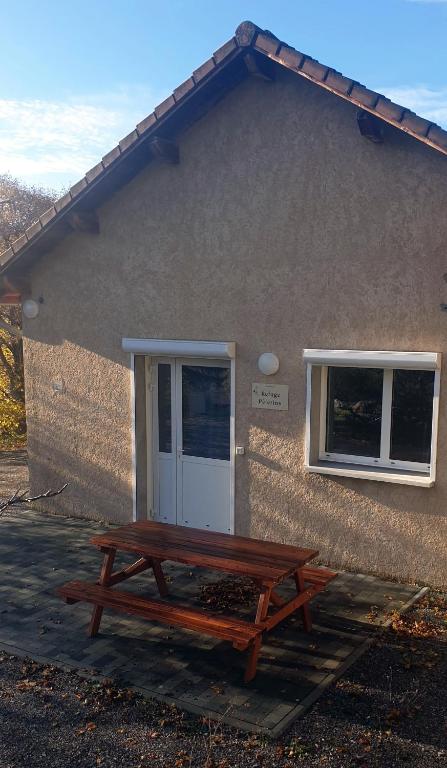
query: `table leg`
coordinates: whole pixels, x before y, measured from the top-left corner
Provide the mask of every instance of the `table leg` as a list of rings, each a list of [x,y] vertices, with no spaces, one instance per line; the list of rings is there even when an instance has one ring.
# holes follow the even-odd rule
[[[104,558],[98,583],[102,586],[108,586],[109,581],[112,571],[116,553],[116,549],[108,549],[104,551]],[[90,637],[95,637],[98,633],[103,611],[103,607],[96,605],[93,609],[88,633]]]
[[[244,680],[247,684],[255,677],[257,668],[257,663],[262,640],[262,636],[259,634],[251,644],[249,648],[249,654],[246,668],[244,676]]]
[[[152,565],[154,576],[156,581],[160,596],[165,598],[168,594],[168,590],[167,586],[161,565],[161,561],[156,559],[152,558]]]
[[[262,623],[266,619],[268,612],[269,605],[271,598],[272,588],[268,586],[262,585],[261,587],[261,591],[258,603],[255,621],[256,624]]]
[[[308,602],[306,603],[299,609],[303,620],[303,624],[305,631],[310,632],[312,629],[312,621]],[[296,585],[297,595],[304,591],[305,587],[305,583],[302,571],[301,569],[298,569],[294,575]]]

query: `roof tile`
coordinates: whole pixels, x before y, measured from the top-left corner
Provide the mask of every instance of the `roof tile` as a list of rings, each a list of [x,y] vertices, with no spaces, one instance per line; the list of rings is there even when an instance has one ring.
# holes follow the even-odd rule
[[[87,179],[88,184],[92,183],[102,172],[105,169],[101,160],[100,162],[88,171],[85,175],[86,181]]]
[[[284,45],[282,45],[276,57],[281,63],[290,68],[298,69],[301,65],[304,59],[304,54],[303,54],[291,47]]]
[[[255,36],[260,30],[253,22],[249,21],[244,21],[239,24],[235,32],[235,37],[238,45],[242,47],[251,45]]]
[[[409,130],[413,131],[419,135],[426,136],[432,123],[432,122],[423,118],[408,110],[406,110],[403,115],[401,122],[402,127]]]
[[[265,32],[261,32],[256,36],[255,47],[268,55],[275,55],[280,45],[280,41],[277,38],[270,34]]]
[[[329,69],[325,82],[329,87],[340,93],[345,94],[349,94],[352,88],[355,83],[351,78],[346,77],[337,71],[333,69]]]
[[[366,88],[355,81],[303,54],[277,39],[273,34],[266,30],[262,30],[251,22],[246,21],[239,25],[233,38],[218,49],[214,55],[194,72],[192,76],[182,84],[147,117],[139,123],[136,129],[127,136],[96,165],[60,200],[42,215],[13,246],[0,257],[0,263],[5,267],[6,262],[53,220],[73,198],[81,197],[90,184],[101,177],[105,169],[119,157],[124,149],[131,148],[139,136],[147,132],[157,124],[157,118],[165,115],[199,83],[213,71],[215,67],[226,59],[239,47],[251,46],[263,54],[273,58],[288,68],[311,77],[315,82],[329,88],[349,100],[362,106],[378,117],[394,123],[400,128],[411,132],[417,138],[447,154],[447,132],[436,125],[395,104],[385,97]]]
[[[30,225],[31,226],[26,229],[26,235],[28,240],[29,240],[35,236],[42,229],[42,225],[40,221],[39,220]]]
[[[174,90],[173,94],[176,102],[182,98],[190,91],[191,91],[195,84],[193,77],[190,77]]]
[[[102,158],[102,160],[104,167],[108,167],[115,160],[120,156],[121,152],[119,145],[117,145],[108,153]]]
[[[374,108],[378,101],[380,95],[373,91],[368,89],[364,86],[358,83],[356,83],[352,89],[350,96],[354,99],[359,102],[366,107]]]
[[[71,201],[71,196],[70,192],[68,192],[61,198],[56,201],[54,205],[56,212],[58,212],[63,208],[67,206]]]
[[[213,55],[214,61],[218,64],[237,48],[237,43],[235,38],[231,38],[231,39],[219,48]]]
[[[21,249],[28,241],[27,236],[23,234],[13,242],[12,241],[11,247],[14,253],[14,254],[18,253]]]
[[[155,113],[152,113],[137,124],[136,128],[140,136],[151,127],[155,123],[157,119]]]
[[[39,221],[40,221],[43,227],[56,216],[56,210],[54,206],[52,206],[39,217]]]
[[[301,66],[301,71],[305,72],[306,74],[319,81],[324,81],[329,71],[329,67],[323,65],[316,60],[306,56]]]
[[[193,72],[193,77],[196,84],[202,80],[205,77],[214,69],[215,65],[214,59],[210,58],[200,67]]]
[[[375,107],[375,111],[380,115],[386,118],[391,120],[400,121],[405,110],[405,108],[394,103],[389,99],[381,95],[379,100]]]
[[[173,95],[171,95],[157,106],[156,106],[154,111],[157,118],[159,119],[171,109],[175,104],[175,99]]]
[[[138,133],[135,129],[121,140],[119,143],[119,145],[121,152],[126,151],[129,147],[133,145],[138,138]]]
[[[447,150],[447,131],[443,129],[436,125],[432,125],[428,132],[427,138],[431,141],[443,148]]]
[[[87,186],[87,182],[85,178],[86,177],[84,177],[70,188],[70,192],[71,196],[72,199],[82,192],[83,189]]]
[[[14,254],[13,249],[10,247],[4,251],[0,253],[0,263],[2,266],[8,262],[13,258]]]

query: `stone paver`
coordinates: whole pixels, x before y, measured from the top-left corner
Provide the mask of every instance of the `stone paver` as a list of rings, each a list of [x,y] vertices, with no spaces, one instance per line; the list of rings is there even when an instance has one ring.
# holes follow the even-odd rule
[[[247,686],[242,682],[246,656],[227,644],[198,634],[157,625],[132,617],[105,611],[99,636],[93,640],[85,636],[91,610],[85,603],[67,607],[55,595],[55,587],[72,578],[97,579],[102,555],[87,542],[92,535],[105,528],[104,524],[22,511],[8,514],[0,520],[0,645],[6,650],[116,678],[148,695],[177,704],[180,708],[222,720],[245,729],[277,735],[362,653],[374,631],[370,613],[373,605],[377,623],[383,622],[392,609],[400,609],[419,592],[417,587],[386,582],[374,577],[343,573],[313,603],[314,630],[309,634],[302,631],[299,617],[291,618],[268,635],[262,649],[257,677]],[[170,592],[184,602],[199,605],[199,589],[202,584],[223,578],[215,572],[166,564],[164,568],[169,580]],[[157,596],[154,578],[147,572],[125,584],[124,588]],[[117,563],[132,561],[124,557]]]
[[[12,493],[18,490],[25,490],[28,488],[29,476],[27,461],[27,455],[25,450],[17,450],[15,451],[0,451],[0,499],[5,499],[10,497]]]

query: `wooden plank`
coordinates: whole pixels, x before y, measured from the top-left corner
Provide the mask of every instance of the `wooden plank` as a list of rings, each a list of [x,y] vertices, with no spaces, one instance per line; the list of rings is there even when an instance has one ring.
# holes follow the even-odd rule
[[[272,588],[264,585],[261,587],[261,591],[258,603],[255,621],[256,624],[261,624],[266,619],[271,598]]]
[[[301,606],[300,611],[303,620],[303,624],[305,631],[310,632],[312,629],[312,621],[308,601]],[[296,590],[298,595],[302,594],[305,590],[305,582],[303,573],[301,568],[295,572],[294,577],[296,586]]]
[[[255,639],[250,645],[249,656],[244,676],[244,682],[248,683],[255,677],[257,668],[257,663],[262,640],[262,636],[258,635]]]
[[[160,560],[152,559],[152,565],[154,574],[158,588],[160,596],[165,598],[168,594],[168,589],[162,569]]]
[[[195,610],[183,605],[149,600],[133,593],[122,590],[108,588],[86,582],[74,581],[66,584],[58,589],[57,594],[66,599],[74,599],[92,603],[102,608],[111,608],[118,611],[140,616],[144,618],[217,636],[245,646],[262,632],[262,628],[256,626],[252,623],[203,611]]]
[[[272,585],[281,581],[318,554],[316,550],[304,549],[276,543],[234,536],[196,529],[188,529],[146,521],[134,523],[92,538],[91,542],[98,546],[113,546],[126,551],[132,551],[162,559],[167,559],[191,565],[203,566],[251,577]]]
[[[107,585],[109,581],[112,572],[116,551],[115,549],[111,549],[105,552],[102,566],[100,574],[99,583],[102,585]],[[103,607],[95,604],[92,614],[91,621],[89,627],[88,633],[90,637],[96,636],[99,630],[101,620],[103,611]]]
[[[108,581],[108,586],[112,586],[130,578],[152,567],[152,561],[148,558],[141,558],[134,563],[119,571],[112,573]]]
[[[304,567],[302,571],[305,582],[326,585],[335,578],[337,577],[337,573],[326,568],[314,568]]]
[[[282,621],[288,616],[315,596],[322,588],[317,585],[313,585],[307,588],[277,611],[270,617],[263,622],[262,626],[268,631]]]

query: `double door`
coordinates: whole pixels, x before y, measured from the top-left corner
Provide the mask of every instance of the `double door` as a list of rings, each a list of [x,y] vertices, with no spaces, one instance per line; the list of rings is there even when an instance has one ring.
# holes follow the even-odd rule
[[[230,362],[223,360],[160,359],[151,361],[153,443],[152,447],[153,497],[153,519],[168,523],[223,532],[231,532],[231,381]]]

